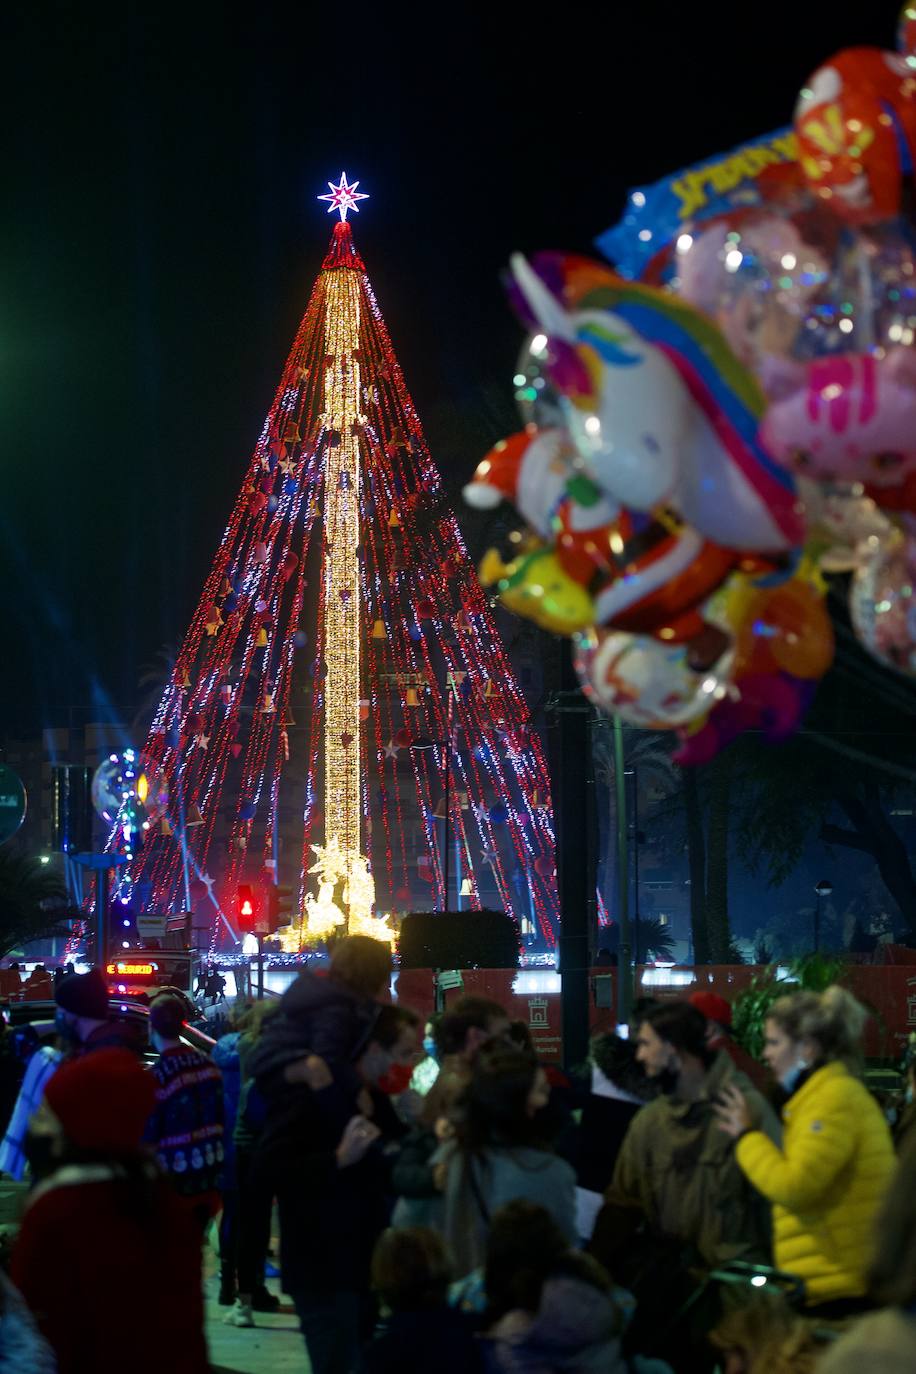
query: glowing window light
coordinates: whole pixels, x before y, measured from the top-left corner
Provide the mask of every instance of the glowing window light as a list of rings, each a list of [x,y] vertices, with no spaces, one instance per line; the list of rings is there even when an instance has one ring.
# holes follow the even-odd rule
[[[647,987],[669,988],[689,986],[696,981],[696,974],[686,970],[680,970],[667,967],[653,967],[645,969],[641,977],[641,985]]]

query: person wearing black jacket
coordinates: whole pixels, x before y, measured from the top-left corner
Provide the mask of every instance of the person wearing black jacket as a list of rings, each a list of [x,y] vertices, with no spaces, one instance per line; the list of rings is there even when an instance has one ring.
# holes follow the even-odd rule
[[[341,1133],[338,1084],[334,1109],[327,1110],[321,1095],[333,1082],[329,1071],[324,1089],[317,1088],[308,1057],[271,1064],[259,1055],[257,1085],[265,1105],[265,1122],[256,1150],[254,1167],[273,1182],[279,1206],[282,1289],[293,1298],[314,1374],[346,1374],[358,1364],[361,1339],[371,1330],[370,1265],[373,1246],[388,1221],[390,1161],[403,1128],[378,1085],[394,1064],[413,1063],[417,1051],[418,1018],[406,1008],[386,1005],[379,1010],[368,1039],[352,1066],[361,1088],[351,1100],[349,1118]]]

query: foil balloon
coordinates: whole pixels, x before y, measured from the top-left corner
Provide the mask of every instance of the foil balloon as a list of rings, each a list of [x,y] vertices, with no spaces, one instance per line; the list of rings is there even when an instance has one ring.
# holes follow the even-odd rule
[[[804,680],[817,680],[827,671],[833,659],[834,639],[832,624],[824,602],[823,591],[805,578],[794,578],[773,587],[755,589],[745,598],[739,627],[736,634],[735,676],[739,684],[749,676],[758,677],[783,673]]]
[[[860,641],[881,662],[909,676],[916,676],[916,544],[916,535],[898,529],[887,544],[882,547],[854,574],[850,591],[850,606],[852,622]]]
[[[786,467],[806,477],[829,483],[861,483],[880,506],[883,493],[899,493],[916,469],[916,350],[897,346],[884,356],[845,354],[808,363],[772,362],[768,389],[773,397],[760,434],[773,456]]]
[[[523,544],[517,556],[506,563],[495,549],[489,550],[481,562],[479,572],[480,582],[485,588],[495,587],[503,604],[512,611],[555,633],[568,636],[591,625],[594,617],[594,604],[588,592],[565,572],[555,554],[548,546],[529,540]]]
[[[916,75],[903,55],[861,46],[841,51],[813,73],[799,96],[794,116],[801,166],[815,194],[825,200],[837,217],[850,223],[872,223],[900,213],[903,176],[911,174],[916,143]]]
[[[504,604],[548,627],[570,634],[592,623],[655,636],[670,642],[692,641],[691,660],[700,665],[709,662],[722,650],[722,634],[711,633],[701,606],[736,567],[747,571],[770,565],[708,542],[666,510],[644,515],[615,507],[602,496],[595,483],[572,465],[569,442],[560,431],[529,429],[497,444],[484,458],[464,492],[466,501],[478,508],[491,508],[502,499],[510,500],[540,538],[507,564],[494,549],[486,555],[480,571],[486,586],[496,584]],[[546,562],[546,540],[552,540],[553,560]],[[579,583],[580,593],[568,584]]]
[[[716,699],[727,691],[728,660],[724,659],[715,672],[697,673],[690,666],[684,646],[666,645],[652,638],[611,631],[594,630],[577,638],[575,666],[586,695],[604,711],[618,715],[629,723],[639,727],[664,730],[674,729],[706,717]]]
[[[681,743],[673,758],[681,766],[694,766],[710,762],[722,749],[744,732],[751,730],[760,732],[768,742],[778,743],[788,738],[798,727],[813,695],[814,685],[782,674],[777,676],[745,676],[740,691],[734,691],[717,704],[706,719],[696,727],[689,726],[679,732]]]
[[[602,266],[583,259],[555,254],[539,256],[531,265],[518,255],[512,260],[515,279],[528,311],[545,333],[537,337],[547,373],[562,397],[566,423],[577,452],[607,498],[635,512],[649,513],[660,507],[670,507],[680,520],[714,543],[744,551],[783,552],[801,541],[803,523],[792,480],[768,456],[757,435],[765,401],[751,374],[735,358],[719,330],[703,314],[660,290],[624,282]]]

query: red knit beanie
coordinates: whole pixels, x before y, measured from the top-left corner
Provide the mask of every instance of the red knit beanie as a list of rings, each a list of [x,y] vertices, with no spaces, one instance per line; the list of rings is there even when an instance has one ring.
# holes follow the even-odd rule
[[[730,1028],[732,1023],[732,1009],[728,1001],[716,993],[709,991],[696,991],[689,996],[689,1003],[699,1011],[708,1020]]]
[[[68,1140],[78,1148],[116,1155],[135,1153],[139,1148],[144,1129],[155,1103],[155,1082],[133,1054],[121,1048],[103,1049],[62,1065],[47,1083],[45,1093],[48,1104],[60,1123]]]

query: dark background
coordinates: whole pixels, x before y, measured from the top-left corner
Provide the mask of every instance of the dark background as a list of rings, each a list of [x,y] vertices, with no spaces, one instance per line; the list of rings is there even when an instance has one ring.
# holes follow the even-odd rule
[[[0,728],[11,731],[63,720],[68,706],[132,714],[138,674],[162,644],[181,642],[326,246],[332,222],[315,198],[343,168],[372,196],[353,219],[355,234],[437,461],[454,495],[489,444],[515,424],[510,383],[521,335],[504,302],[499,275],[514,248],[562,247],[583,251],[619,215],[625,190],[789,122],[796,92],[813,66],[850,42],[893,46],[897,3],[839,6],[829,3],[548,5],[540,18],[532,5],[427,7],[255,4],[243,15],[208,0],[194,5],[13,5],[0,21],[7,138],[3,162],[0,519]]]

